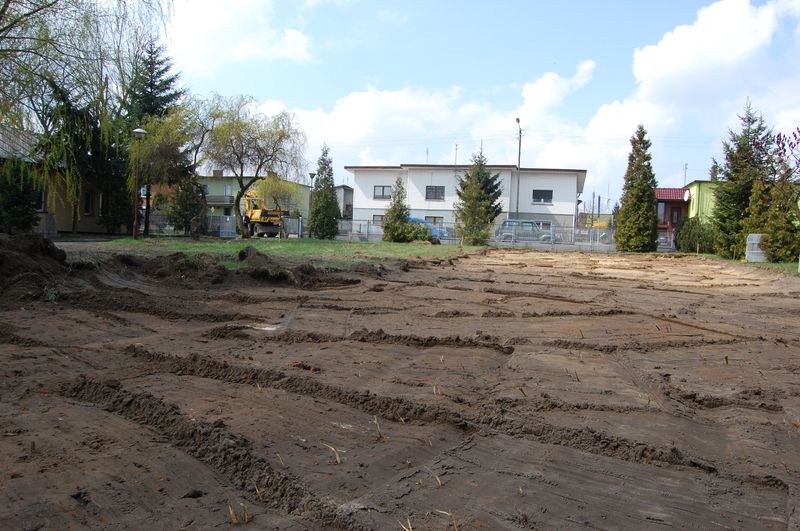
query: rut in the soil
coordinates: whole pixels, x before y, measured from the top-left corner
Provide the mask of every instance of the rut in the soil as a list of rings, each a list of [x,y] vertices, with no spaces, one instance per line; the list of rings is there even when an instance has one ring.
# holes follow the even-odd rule
[[[569,350],[583,350],[594,351],[609,354],[626,351],[634,351],[642,353],[674,348],[692,347],[714,345],[724,345],[746,341],[746,339],[731,338],[721,339],[705,339],[701,338],[690,340],[678,340],[656,341],[645,343],[636,341],[632,342],[612,344],[598,344],[580,341],[557,339],[544,342],[544,346],[552,346]]]
[[[306,488],[298,479],[276,470],[264,459],[255,453],[249,440],[242,436],[229,430],[221,420],[212,423],[189,419],[177,406],[166,403],[148,393],[134,393],[121,388],[119,382],[104,382],[83,378],[75,382],[62,385],[60,391],[63,396],[94,404],[137,423],[154,428],[172,443],[228,478],[236,489],[247,494],[251,501],[261,502],[289,514],[304,517],[325,526],[333,526],[346,529],[358,529],[363,527],[349,514],[344,514],[333,504],[320,498]]]
[[[403,398],[382,396],[366,391],[361,392],[319,382],[313,377],[293,375],[274,369],[259,369],[233,365],[195,354],[183,357],[150,351],[140,346],[130,345],[125,351],[150,363],[159,363],[164,372],[207,378],[234,384],[258,385],[321,399],[330,400],[394,422],[398,421],[443,422],[466,431],[474,431],[487,428],[510,436],[523,438],[540,443],[564,446],[594,454],[632,462],[662,466],[680,466],[696,468],[712,474],[718,473],[717,467],[712,461],[694,456],[673,446],[668,448],[650,445],[606,434],[587,427],[575,428],[557,426],[538,419],[509,417],[508,404],[497,402],[485,404],[477,415],[463,414],[439,405],[431,405]],[[725,473],[727,477],[742,481],[787,490],[788,486],[784,481],[773,476],[743,478]]]
[[[504,354],[510,354],[514,353],[514,347],[507,341],[503,343],[499,337],[483,334],[470,337],[452,336],[420,336],[409,334],[390,334],[381,329],[375,330],[360,329],[345,335],[336,335],[323,332],[317,332],[301,330],[285,330],[277,333],[260,335],[258,340],[291,344],[296,343],[323,343],[349,341],[377,344],[393,344],[409,346],[419,348],[429,348],[438,346],[477,348],[488,348]],[[251,327],[244,325],[228,325],[208,330],[202,334],[204,338],[213,339],[233,338],[240,339],[248,337],[243,331]]]

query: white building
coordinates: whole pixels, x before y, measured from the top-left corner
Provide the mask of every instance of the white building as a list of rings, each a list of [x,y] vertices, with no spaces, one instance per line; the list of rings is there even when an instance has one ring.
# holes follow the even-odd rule
[[[397,166],[345,166],[354,175],[353,198],[353,219],[379,222],[389,206],[392,186],[398,176],[403,179],[407,192],[407,200],[411,216],[425,219],[434,223],[451,223],[455,221],[454,210],[458,180],[469,169],[468,165],[449,165],[406,164]],[[577,212],[577,200],[583,189],[587,170],[573,169],[518,168],[514,165],[486,166],[492,174],[499,174],[503,193],[500,199],[503,210],[501,219],[525,219],[537,221],[544,228],[573,228]]]

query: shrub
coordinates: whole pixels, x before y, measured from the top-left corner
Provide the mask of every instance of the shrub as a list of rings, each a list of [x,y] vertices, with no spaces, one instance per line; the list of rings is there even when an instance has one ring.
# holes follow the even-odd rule
[[[676,239],[677,250],[682,252],[693,253],[698,251],[702,253],[713,253],[715,249],[715,245],[718,240],[717,232],[713,224],[709,223],[703,222],[698,218],[683,219],[677,230]]]

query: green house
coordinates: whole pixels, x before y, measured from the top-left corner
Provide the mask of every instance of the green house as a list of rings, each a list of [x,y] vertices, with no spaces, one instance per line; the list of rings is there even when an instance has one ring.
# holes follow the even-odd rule
[[[703,222],[709,222],[712,217],[715,205],[715,191],[716,183],[712,181],[700,180],[696,180],[683,187],[689,194],[688,217],[693,218],[697,217]]]

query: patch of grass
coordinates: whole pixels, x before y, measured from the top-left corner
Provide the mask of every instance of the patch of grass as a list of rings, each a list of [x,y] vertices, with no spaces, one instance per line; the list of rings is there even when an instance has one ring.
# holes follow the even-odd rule
[[[332,240],[300,239],[264,239],[260,238],[228,240],[216,238],[203,238],[197,241],[186,238],[161,238],[135,239],[129,237],[97,243],[97,251],[112,253],[124,253],[151,256],[164,255],[179,252],[189,255],[202,253],[219,257],[222,265],[230,269],[234,269],[233,256],[246,246],[252,246],[262,253],[277,258],[282,258],[292,262],[314,262],[330,267],[345,267],[356,262],[378,263],[383,260],[422,259],[445,259],[481,249],[478,247],[447,245],[432,245],[424,243],[356,242]]]

